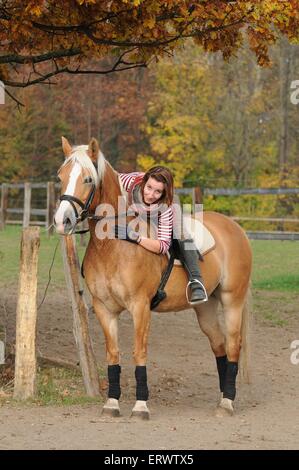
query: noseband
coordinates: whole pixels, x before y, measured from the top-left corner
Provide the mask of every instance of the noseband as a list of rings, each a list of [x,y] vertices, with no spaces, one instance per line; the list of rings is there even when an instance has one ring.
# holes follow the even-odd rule
[[[60,196],[60,201],[68,201],[71,205],[74,211],[76,218],[76,224],[83,221],[84,220],[89,216],[89,209],[95,194],[96,186],[93,182],[92,186],[86,202],[84,203],[79,199],[74,196],[65,194]],[[79,215],[77,209],[74,203],[77,203],[82,209],[81,213]]]

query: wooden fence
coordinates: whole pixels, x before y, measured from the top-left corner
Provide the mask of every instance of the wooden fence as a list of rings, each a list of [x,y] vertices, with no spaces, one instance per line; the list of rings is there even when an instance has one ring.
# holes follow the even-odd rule
[[[25,228],[31,224],[45,226],[49,231],[49,235],[54,231],[52,226],[54,213],[56,205],[56,195],[55,191],[57,187],[54,182],[40,183],[34,183],[24,182],[26,183],[11,184],[3,183],[1,186],[1,196],[0,219],[0,229],[4,228],[6,224],[21,224]],[[46,208],[32,208],[32,192],[37,189],[46,191]],[[23,207],[10,207],[9,203],[12,198],[10,198],[10,190],[24,190]],[[45,220],[38,220],[32,221],[30,216],[40,216]],[[20,217],[17,219],[8,218],[12,215],[16,215]]]
[[[193,213],[195,212],[195,205],[203,203],[204,196],[212,195],[215,196],[229,196],[252,195],[284,195],[299,194],[299,188],[253,188],[235,189],[225,188],[205,189],[203,193],[200,188],[196,187],[197,188],[185,188],[176,190],[176,193],[184,195],[192,195]],[[271,240],[299,240],[299,232],[293,231],[257,231],[247,230],[246,233],[250,239]],[[238,221],[254,221],[274,223],[299,223],[299,218],[258,217],[238,216],[231,216],[232,219]]]
[[[25,228],[31,224],[45,226],[48,230],[49,236],[53,231],[52,223],[56,204],[58,185],[51,181],[46,183],[26,183],[10,184],[2,183],[1,188],[0,230],[4,228],[6,224],[21,224]],[[193,214],[197,204],[202,204],[204,196],[210,195],[217,196],[263,195],[284,195],[299,194],[299,188],[261,188],[253,189],[249,188],[237,189],[216,188],[214,189],[204,189],[204,195],[200,187],[195,187],[191,188],[184,188],[175,190],[178,195],[190,195],[192,199]],[[255,231],[247,230],[248,237],[253,239],[290,240],[299,240],[299,232],[293,231]],[[237,221],[256,221],[274,223],[299,223],[299,218],[259,217],[237,216],[230,216]],[[24,190],[23,207],[9,207],[9,191],[17,189]],[[46,191],[46,208],[32,208],[32,192],[37,189]],[[30,216],[37,216],[44,219],[32,221]],[[14,220],[9,218],[10,215],[17,215],[20,219]]]

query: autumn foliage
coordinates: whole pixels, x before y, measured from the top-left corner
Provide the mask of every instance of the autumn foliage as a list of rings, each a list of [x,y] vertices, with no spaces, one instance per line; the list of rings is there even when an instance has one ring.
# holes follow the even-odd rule
[[[140,66],[146,66],[153,58],[166,57],[187,38],[192,38],[195,44],[202,46],[205,51],[214,52],[221,51],[225,59],[231,57],[241,45],[247,42],[256,55],[259,65],[269,64],[268,47],[276,41],[279,33],[286,35],[291,41],[298,41],[299,15],[299,0],[254,0],[248,1],[204,0],[200,1],[188,0],[68,0],[61,2],[50,0],[5,0],[0,3],[0,80],[12,87],[24,87],[44,81],[62,73],[105,73]],[[90,59],[99,60],[109,56],[115,59],[104,66],[89,68]],[[43,64],[47,64],[47,68],[39,68]]]

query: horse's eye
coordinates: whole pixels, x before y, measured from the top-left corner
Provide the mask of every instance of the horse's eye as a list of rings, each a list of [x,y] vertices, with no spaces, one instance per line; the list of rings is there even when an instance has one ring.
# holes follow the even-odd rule
[[[89,176],[84,179],[84,183],[92,183],[92,178]]]

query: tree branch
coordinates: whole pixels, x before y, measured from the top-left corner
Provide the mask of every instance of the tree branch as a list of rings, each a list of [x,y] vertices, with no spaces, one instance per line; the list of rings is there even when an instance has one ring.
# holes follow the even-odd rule
[[[187,35],[183,35],[182,38],[186,38],[203,36],[211,32],[219,31],[230,28],[230,27],[238,25],[240,25],[245,22],[244,21],[247,15],[253,11],[253,8],[245,14],[242,18],[233,22],[229,24],[224,25],[226,24],[219,25],[221,26],[207,28],[206,30],[199,30]]]
[[[80,66],[75,69],[71,69],[68,67],[59,68],[54,58],[53,63],[54,61],[55,66],[55,70],[44,75],[34,69],[35,74],[39,75],[39,78],[33,79],[35,80],[30,80],[31,74],[29,75],[29,79],[24,82],[20,82],[2,79],[4,85],[13,87],[24,88],[33,85],[45,82],[52,77],[63,73],[74,74],[90,74],[103,75],[115,72],[123,71],[128,70],[135,68],[142,67],[147,67],[147,62],[128,62],[123,60],[124,56],[129,53],[133,52],[134,48],[123,52],[118,58],[115,62],[111,68],[103,70],[80,70]],[[47,84],[52,84],[54,83],[47,82]]]
[[[0,56],[0,63],[4,64],[7,63],[16,63],[23,64],[38,63],[48,61],[53,59],[69,57],[73,57],[81,54],[82,52],[80,48],[72,48],[68,49],[64,49],[53,51],[43,54],[34,56],[16,55],[17,54],[10,55]]]
[[[19,109],[20,109],[21,106],[25,107],[24,106],[24,104],[22,103],[13,95],[6,89],[5,88],[5,93],[15,102],[16,102]]]

